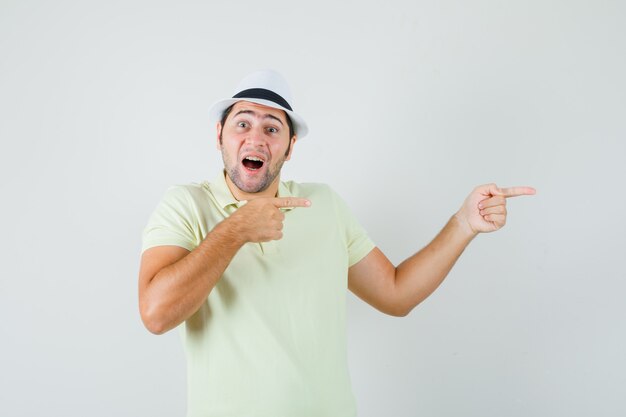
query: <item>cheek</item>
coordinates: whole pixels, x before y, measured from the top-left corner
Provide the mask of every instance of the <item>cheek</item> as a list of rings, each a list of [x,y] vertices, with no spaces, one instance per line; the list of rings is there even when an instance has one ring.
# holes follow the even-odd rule
[[[229,136],[227,137],[223,136],[222,138],[222,142],[220,147],[222,150],[226,150],[229,154],[237,154],[239,149],[241,146],[241,142],[237,137],[233,136]]]
[[[285,140],[278,140],[273,143],[270,147],[273,155],[278,155],[283,156],[289,147],[289,143],[288,139],[283,139]]]

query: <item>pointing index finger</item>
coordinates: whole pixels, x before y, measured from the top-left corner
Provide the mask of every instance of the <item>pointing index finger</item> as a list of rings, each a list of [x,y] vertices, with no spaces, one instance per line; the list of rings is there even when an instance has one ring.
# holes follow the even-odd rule
[[[311,204],[310,200],[304,198],[288,197],[276,197],[272,201],[276,208],[282,208],[305,207],[309,207]]]
[[[508,198],[513,197],[525,195],[532,195],[536,194],[536,190],[534,188],[525,186],[519,186],[515,187],[502,188],[500,189],[504,197]]]

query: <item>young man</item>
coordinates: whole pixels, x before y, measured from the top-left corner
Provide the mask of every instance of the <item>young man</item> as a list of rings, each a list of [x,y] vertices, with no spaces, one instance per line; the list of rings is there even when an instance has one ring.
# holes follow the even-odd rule
[[[188,365],[188,416],[355,416],[356,412],[347,368],[345,302],[346,288],[382,312],[403,317],[438,287],[466,246],[478,233],[499,230],[506,221],[506,197],[535,193],[531,187],[499,188],[493,184],[476,187],[435,239],[423,249],[396,267],[374,245],[340,198],[327,185],[280,182],[281,166],[290,158],[297,141],[308,133],[306,123],[291,107],[292,101],[286,80],[273,71],[259,71],[243,79],[232,98],[215,103],[210,116],[217,124],[217,146],[223,155],[224,169],[214,181],[170,188],[146,226],[139,279],[139,301],[142,320],[150,331],[159,335],[183,323]]]

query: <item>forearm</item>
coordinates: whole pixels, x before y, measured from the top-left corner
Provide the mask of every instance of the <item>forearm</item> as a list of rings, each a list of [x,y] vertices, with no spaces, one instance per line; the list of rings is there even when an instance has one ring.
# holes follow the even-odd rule
[[[395,279],[395,292],[398,304],[403,306],[403,310],[407,313],[432,293],[441,283],[445,278],[467,246],[476,235],[458,220],[456,216],[453,216],[431,243],[415,254],[404,261],[396,268]]]
[[[236,254],[243,244],[242,240],[238,238],[235,228],[227,219],[218,225],[209,233],[198,247],[176,262],[160,270],[152,279],[146,289],[142,309],[144,313],[146,323],[150,323],[149,329],[159,335],[179,325],[197,311],[213,289]]]

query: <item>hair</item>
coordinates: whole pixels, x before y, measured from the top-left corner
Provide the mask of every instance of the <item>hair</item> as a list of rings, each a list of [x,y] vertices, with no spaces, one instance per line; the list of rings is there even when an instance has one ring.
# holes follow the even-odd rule
[[[289,146],[287,152],[288,154],[291,144],[291,140],[294,136],[294,130],[293,123],[287,112],[283,111],[285,115],[289,131]],[[223,128],[227,119],[233,108],[236,103],[234,103],[223,111],[221,120],[220,124]],[[222,141],[221,132],[220,133],[219,140]]]

